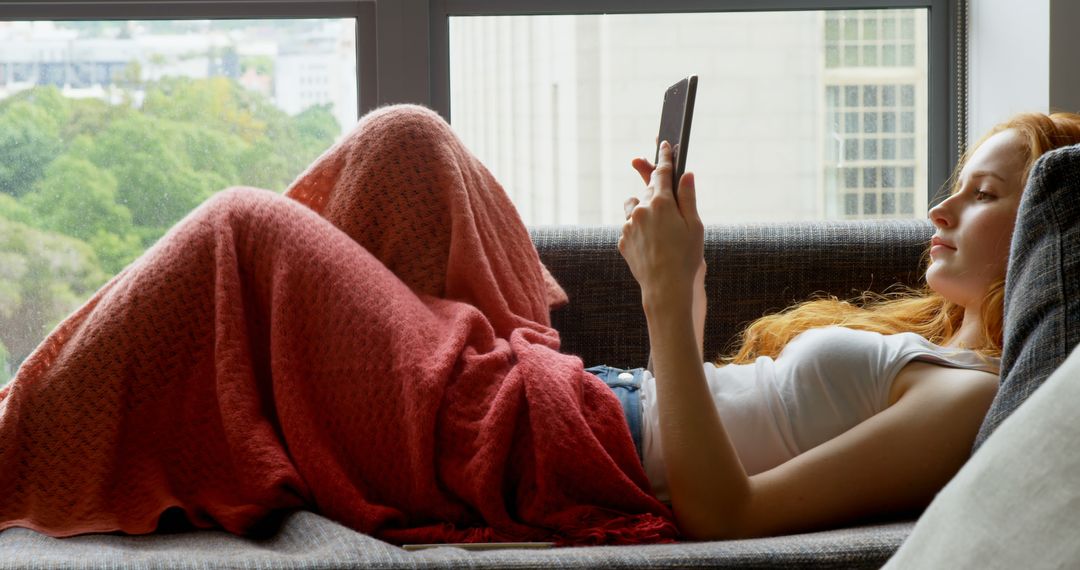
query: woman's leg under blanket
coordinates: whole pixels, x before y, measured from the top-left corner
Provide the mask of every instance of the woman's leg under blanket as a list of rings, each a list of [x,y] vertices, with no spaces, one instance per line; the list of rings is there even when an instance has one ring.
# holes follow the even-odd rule
[[[315,210],[379,258],[392,271],[417,292],[471,303],[487,315],[501,338],[529,322],[549,326],[549,307],[567,302],[565,294],[543,266],[518,213],[501,186],[437,113],[417,105],[400,105],[380,108],[362,118],[352,132],[317,160],[285,193]]]
[[[356,476],[340,467],[351,462],[337,455],[377,453],[381,442],[364,441],[363,425],[387,424],[380,437],[391,439],[430,438],[439,402],[438,379],[448,376],[466,342],[481,352],[494,347],[495,339],[479,312],[453,312],[448,301],[423,302],[361,246],[320,217],[295,202],[263,190],[237,189],[221,192],[193,212],[54,331],[28,359],[0,398],[0,528],[25,525],[55,536],[118,530],[131,533],[152,532],[163,509],[179,505],[196,526],[218,525],[242,533],[272,510],[322,503],[322,495],[335,497],[344,509],[362,510],[372,525],[401,516],[398,508],[381,509],[357,492],[354,482],[367,479],[375,488],[396,488],[378,480],[381,474],[418,473],[430,478],[432,457],[379,457],[385,469]],[[431,488],[417,484],[414,496],[385,498],[394,505],[427,505],[417,511],[457,508]],[[432,381],[430,401],[411,402],[401,397],[401,377]],[[448,336],[445,319],[461,321]],[[417,351],[430,357],[418,364]],[[495,361],[509,357],[494,350]]]

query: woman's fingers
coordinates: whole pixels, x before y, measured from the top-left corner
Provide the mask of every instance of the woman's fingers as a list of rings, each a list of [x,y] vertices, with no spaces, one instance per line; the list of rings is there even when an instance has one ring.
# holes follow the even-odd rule
[[[695,178],[693,172],[685,172],[679,183],[679,209],[684,219],[698,223],[701,222],[696,203],[696,191]]]
[[[672,185],[672,174],[673,170],[671,145],[666,141],[660,142],[659,158],[657,164],[652,172],[652,177],[649,184],[658,195],[666,195],[671,196],[674,200],[674,195]]]
[[[632,167],[637,171],[643,182],[647,185],[650,181],[652,172],[655,168],[646,158],[635,158],[632,162]]]
[[[624,203],[624,212],[628,220],[634,208],[639,204],[640,200],[636,197],[632,197],[627,199]]]

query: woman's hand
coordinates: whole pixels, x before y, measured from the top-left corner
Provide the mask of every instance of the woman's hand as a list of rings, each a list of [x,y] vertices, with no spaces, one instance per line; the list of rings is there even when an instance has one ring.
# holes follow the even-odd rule
[[[671,182],[673,165],[671,146],[666,141],[661,143],[658,164],[654,167],[645,159],[635,159],[631,164],[648,185],[640,198],[632,197],[625,202],[627,217],[618,246],[632,273],[642,289],[643,303],[647,312],[661,306],[667,310],[677,303],[691,304],[694,299],[695,281],[703,281],[704,273],[703,249],[704,228],[696,207],[696,193],[693,174],[687,171],[679,182],[679,201],[676,205]]]

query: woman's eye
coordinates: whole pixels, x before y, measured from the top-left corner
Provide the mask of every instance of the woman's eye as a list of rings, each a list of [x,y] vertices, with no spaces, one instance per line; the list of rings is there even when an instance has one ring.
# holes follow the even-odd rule
[[[981,200],[991,198],[994,196],[982,190],[975,190],[975,194],[976,200]]]

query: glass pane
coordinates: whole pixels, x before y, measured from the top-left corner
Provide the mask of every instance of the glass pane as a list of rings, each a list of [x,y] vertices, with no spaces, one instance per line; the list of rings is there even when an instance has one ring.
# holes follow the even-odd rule
[[[848,215],[844,192],[827,192],[828,168],[834,168],[839,186],[860,189],[863,168],[883,167],[883,113],[892,112],[893,130],[900,130],[899,111],[914,111],[918,157],[898,165],[894,138],[892,166],[916,166],[918,191],[925,191],[926,105],[899,108],[898,85],[910,85],[921,102],[925,100],[927,68],[883,67],[879,43],[890,22],[895,36],[904,17],[925,26],[927,9],[530,16],[453,16],[449,20],[450,118],[454,129],[502,183],[527,224],[621,224],[624,200],[641,189],[641,181],[628,165],[633,157],[653,158],[663,92],[680,78],[695,73],[699,81],[687,167],[697,175],[699,211],[707,223],[862,217],[862,193],[857,194],[857,213]],[[919,62],[926,62],[927,40],[912,41]],[[647,33],[655,29],[678,30],[671,34]]]
[[[896,206],[896,194],[891,192],[887,192],[882,194],[881,206],[882,214],[891,214],[895,212]]]
[[[877,113],[864,113],[863,118],[864,133],[878,133],[877,118]]]
[[[826,67],[832,68],[840,66],[840,56],[839,47],[835,46],[826,46]]]
[[[905,16],[901,20],[901,28],[900,39],[905,40],[913,40],[915,35],[914,32],[914,18]]]
[[[825,28],[825,40],[838,40],[840,35],[839,30],[839,22],[834,15],[830,14],[826,19]]]
[[[877,187],[877,168],[863,168],[863,187],[870,189]]]
[[[884,45],[882,48],[882,65],[888,67],[894,66],[897,64],[896,53],[896,45]]]
[[[877,139],[865,139],[863,146],[863,155],[864,159],[871,160],[877,159]]]
[[[877,40],[877,23],[878,23],[876,19],[868,19],[863,22],[863,40]]]
[[[903,45],[901,48],[901,52],[900,65],[909,67],[915,65],[915,53],[914,46],[910,45]]]
[[[858,55],[859,55],[858,47],[849,45],[844,47],[844,65],[848,67],[855,67],[859,65]]]
[[[858,17],[853,14],[844,19],[844,39],[848,41],[857,41],[859,38],[858,24],[859,25]]]
[[[890,40],[895,39],[896,35],[896,20],[892,17],[883,18],[881,27],[882,29],[882,35],[883,39]]]
[[[304,19],[300,20],[11,22],[0,24],[0,383],[4,382],[55,325],[205,199],[230,185],[246,185],[280,191],[357,120],[356,27],[354,19]]]
[[[847,139],[845,142],[845,160],[858,160],[858,151],[859,141],[856,139]]]
[[[877,65],[878,61],[878,47],[875,45],[868,45],[863,47],[863,56],[862,65],[866,67],[872,67]]]
[[[874,85],[865,85],[863,88],[863,105],[867,107],[876,107],[878,103],[878,86]]]
[[[906,192],[900,195],[900,214],[909,215],[914,212],[914,193]]]
[[[863,209],[865,214],[877,214],[877,195],[872,193],[868,193],[863,195],[864,200],[863,203]]]

